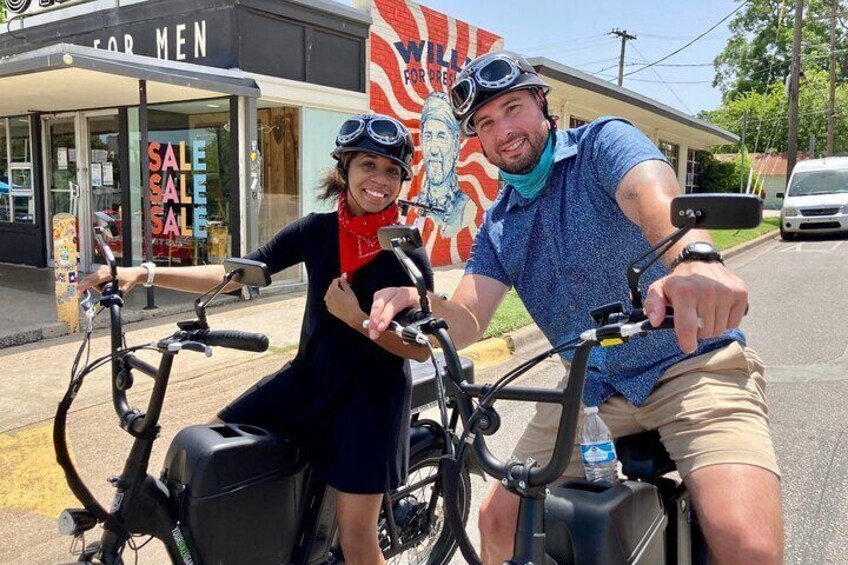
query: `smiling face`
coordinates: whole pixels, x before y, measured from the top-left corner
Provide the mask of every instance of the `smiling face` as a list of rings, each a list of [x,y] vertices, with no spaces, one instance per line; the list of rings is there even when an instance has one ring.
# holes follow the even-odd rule
[[[401,187],[402,169],[397,163],[387,158],[364,152],[358,152],[351,158],[347,168],[348,202],[352,213],[357,216],[369,214],[379,213],[397,199]]]
[[[438,119],[428,119],[423,126],[422,135],[422,148],[424,164],[428,178],[432,184],[442,184],[456,165],[458,154],[458,136],[442,121]]]
[[[513,174],[526,174],[535,166],[547,142],[550,126],[542,110],[542,104],[535,92],[527,89],[523,89],[501,95],[482,106],[474,114],[473,125],[489,161],[503,171]]]

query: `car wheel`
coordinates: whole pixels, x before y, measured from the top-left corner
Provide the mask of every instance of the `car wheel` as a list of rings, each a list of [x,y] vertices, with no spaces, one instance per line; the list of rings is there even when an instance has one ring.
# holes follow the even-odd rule
[[[795,239],[795,234],[790,232],[785,231],[782,227],[780,230],[780,236],[783,241],[790,241],[794,239]]]

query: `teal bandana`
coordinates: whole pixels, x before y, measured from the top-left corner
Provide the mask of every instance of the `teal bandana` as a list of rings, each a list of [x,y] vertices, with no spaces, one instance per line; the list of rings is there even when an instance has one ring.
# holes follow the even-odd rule
[[[534,168],[529,172],[525,174],[513,174],[501,171],[502,177],[511,185],[515,188],[520,195],[527,199],[534,199],[546,184],[551,170],[554,163],[554,135],[552,132],[548,139],[547,144]]]

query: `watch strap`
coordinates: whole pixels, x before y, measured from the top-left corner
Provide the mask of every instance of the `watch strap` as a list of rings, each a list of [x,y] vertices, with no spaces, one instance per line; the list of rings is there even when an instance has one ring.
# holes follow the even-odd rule
[[[146,282],[142,284],[145,287],[149,287],[153,286],[154,281],[155,277],[155,271],[156,267],[155,263],[151,262],[144,262],[140,265],[147,270],[147,277]]]

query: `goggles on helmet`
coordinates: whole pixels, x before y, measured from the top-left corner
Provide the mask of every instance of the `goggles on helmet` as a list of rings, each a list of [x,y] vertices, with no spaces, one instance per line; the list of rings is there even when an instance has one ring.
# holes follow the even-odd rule
[[[511,52],[502,51],[482,56],[473,61],[460,72],[450,88],[450,100],[455,116],[461,121],[463,132],[467,135],[475,135],[471,119],[476,110],[490,100],[507,91],[537,87],[547,92],[550,88],[539,76],[535,69],[522,57]]]
[[[377,116],[361,115],[349,119],[344,122],[337,137],[337,145],[343,147],[350,146],[362,138],[363,134],[367,134],[370,139],[382,145],[391,146],[403,144],[408,136],[408,131],[402,124],[387,116],[381,115]]]
[[[409,179],[412,175],[411,167],[414,149],[411,135],[406,127],[394,118],[381,114],[366,114],[349,118],[342,125],[336,139],[336,147],[331,155],[339,162],[338,166],[344,175],[344,166],[341,154],[360,151],[384,157],[394,161],[403,168],[403,179]]]
[[[533,68],[525,69],[523,61],[513,59],[506,55],[497,55],[489,59],[482,61],[479,66],[469,66],[461,71],[451,89],[450,94],[457,116],[462,117],[471,107],[475,100],[478,88],[489,90],[501,90],[513,85],[522,73],[537,74]]]

